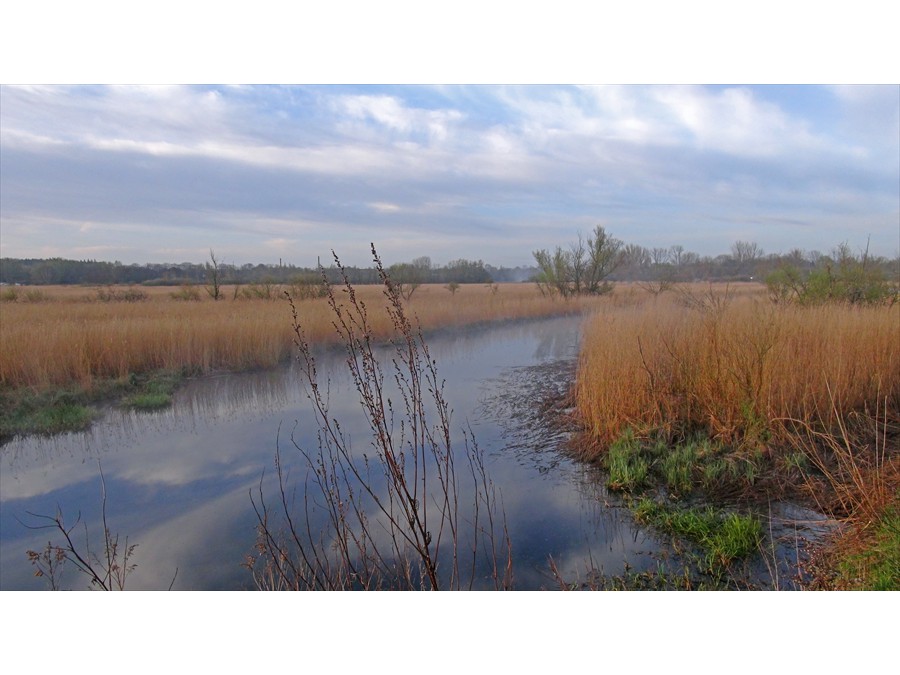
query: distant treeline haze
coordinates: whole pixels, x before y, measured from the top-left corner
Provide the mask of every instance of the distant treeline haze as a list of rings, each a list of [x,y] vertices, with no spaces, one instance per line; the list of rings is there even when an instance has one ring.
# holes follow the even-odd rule
[[[165,285],[204,284],[209,280],[211,263],[149,263],[144,265],[90,260],[1,258],[0,263],[0,282],[41,285],[76,284],[124,284]],[[445,266],[433,266],[429,257],[420,257],[409,263],[401,263],[391,266],[391,273],[399,276],[416,277],[417,283],[489,283],[493,281],[526,281],[535,270],[527,268],[495,268],[480,261],[458,260],[452,261]],[[268,282],[289,284],[299,281],[319,281],[321,277],[317,269],[300,267],[290,264],[229,264],[216,256],[217,273],[222,284],[246,284]],[[350,279],[355,284],[379,284],[380,280],[374,268],[347,267]],[[328,266],[324,271],[332,284],[340,281],[338,270]]]
[[[845,243],[826,254],[795,248],[784,254],[766,254],[756,243],[737,241],[729,253],[716,256],[700,256],[677,245],[666,248],[652,248],[618,242],[617,257],[608,281],[736,281],[763,280],[774,272],[787,268],[807,273],[850,257],[864,261],[869,270],[880,270],[886,280],[900,281],[900,258],[892,259],[870,255],[864,251],[854,252]],[[92,260],[1,258],[0,263],[0,282],[7,284],[49,285],[66,284],[102,285],[107,284],[180,285],[208,283],[211,262],[127,264]],[[399,281],[417,283],[493,283],[534,281],[540,277],[539,266],[496,267],[479,260],[458,259],[443,266],[433,264],[428,256],[390,266],[389,273]],[[318,270],[287,264],[231,264],[215,258],[220,283],[232,284],[316,282],[320,277]],[[353,284],[377,284],[379,280],[375,268],[348,267],[347,271]],[[332,283],[339,282],[338,270],[328,266],[324,271]]]

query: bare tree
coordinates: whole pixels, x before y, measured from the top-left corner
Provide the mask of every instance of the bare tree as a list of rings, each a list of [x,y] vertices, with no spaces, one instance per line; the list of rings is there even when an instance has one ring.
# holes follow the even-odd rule
[[[644,247],[637,244],[628,244],[623,247],[622,256],[623,254],[623,264],[634,267],[641,268],[646,267],[650,265],[650,252]]]
[[[757,259],[762,257],[764,253],[762,248],[758,246],[755,242],[737,241],[731,246],[732,258],[737,262],[739,269],[743,269],[748,265]]]
[[[540,269],[535,279],[539,289],[543,295],[551,296],[557,293],[564,298],[568,298],[571,294],[570,277],[570,252],[564,251],[561,247],[557,247],[552,255],[545,248],[532,253]]]
[[[432,269],[433,265],[430,256],[419,256],[411,261],[412,266],[420,270],[425,277]]]
[[[579,232],[577,242],[570,246],[569,257],[568,255],[572,290],[573,295],[580,295],[583,291],[588,264],[587,251],[582,235]]]
[[[214,251],[210,249],[210,262],[205,263],[206,276],[208,284],[207,291],[212,299],[216,301],[222,297],[221,286],[221,273],[220,264],[216,257]]]
[[[405,300],[409,301],[415,291],[421,284],[421,273],[420,269],[409,263],[396,263],[388,269],[391,280],[400,296]]]
[[[654,265],[660,265],[668,262],[669,256],[669,250],[661,247],[655,247],[649,250],[651,263]]]

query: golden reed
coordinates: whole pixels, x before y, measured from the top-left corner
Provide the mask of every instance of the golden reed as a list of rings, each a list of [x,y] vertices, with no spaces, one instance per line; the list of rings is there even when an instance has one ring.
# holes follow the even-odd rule
[[[627,306],[601,308],[585,327],[576,386],[577,408],[597,446],[595,453],[630,427],[641,434],[660,429],[673,435],[700,430],[729,444],[748,439],[774,442],[798,420],[820,420],[827,425],[851,411],[885,411],[893,419],[900,415],[900,307],[832,305],[806,308],[771,304],[762,293],[726,297],[722,287],[714,291],[651,296]]]
[[[89,389],[97,379],[117,378],[157,370],[202,372],[270,367],[288,358],[293,352],[290,308],[282,296],[276,300],[232,300],[234,289],[224,288],[224,299],[214,303],[203,291],[202,301],[177,301],[171,297],[176,288],[143,288],[149,298],[139,302],[99,302],[97,290],[69,287],[41,287],[41,301],[28,302],[23,293],[16,302],[0,302],[0,386],[43,388],[75,384]],[[494,287],[482,285],[462,285],[454,294],[442,285],[425,285],[415,290],[408,307],[425,330],[499,320],[538,317],[581,311],[597,301],[561,302],[542,297],[533,284],[501,284]],[[337,340],[325,299],[299,301],[300,320],[311,344],[327,344]],[[375,338],[387,338],[394,330],[383,308],[385,301],[381,286],[359,286],[356,291],[369,308]]]

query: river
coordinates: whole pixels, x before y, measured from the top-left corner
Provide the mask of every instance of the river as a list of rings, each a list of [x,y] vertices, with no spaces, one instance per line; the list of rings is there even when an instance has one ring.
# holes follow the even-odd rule
[[[254,547],[257,521],[250,499],[264,473],[272,474],[277,444],[288,467],[297,454],[288,441],[291,432],[304,447],[315,447],[315,419],[296,363],[276,370],[196,378],[178,390],[171,407],[154,413],[108,409],[88,432],[12,439],[0,451],[0,590],[41,590],[47,586],[27,560],[26,553],[61,539],[52,529],[29,529],[46,522],[37,516],[61,513],[68,526],[81,516],[72,540],[83,543],[86,524],[94,551],[102,544],[100,518],[102,469],[109,529],[136,546],[132,560],[137,566],[127,578],[127,589],[223,590],[254,589],[252,575],[241,564]],[[429,349],[445,382],[444,394],[452,409],[451,424],[456,445],[469,427],[484,454],[486,467],[500,494],[512,545],[514,582],[517,589],[557,588],[549,563],[552,558],[564,578],[577,582],[594,569],[609,575],[655,569],[662,544],[652,533],[635,525],[629,511],[606,494],[594,470],[571,460],[560,449],[568,432],[547,426],[539,404],[563,391],[571,380],[581,327],[580,317],[564,317],[440,332],[428,338]],[[317,354],[320,381],[328,381],[332,413],[357,443],[364,443],[367,429],[340,350]],[[63,574],[63,588],[87,588],[87,579],[69,567]]]

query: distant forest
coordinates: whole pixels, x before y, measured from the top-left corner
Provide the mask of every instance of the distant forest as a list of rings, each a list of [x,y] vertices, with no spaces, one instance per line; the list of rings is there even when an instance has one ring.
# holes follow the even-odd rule
[[[886,279],[900,282],[900,260],[852,252],[844,243],[828,254],[794,249],[785,254],[766,254],[753,242],[736,242],[729,253],[711,257],[685,251],[683,247],[649,248],[632,244],[621,244],[614,270],[607,278],[611,281],[650,281],[664,279],[674,282],[693,281],[737,281],[764,280],[770,273],[789,267],[801,271],[810,271],[850,255],[857,260],[864,260],[868,269],[879,269]],[[211,251],[211,260],[203,263],[150,263],[142,265],[92,260],[1,258],[0,263],[0,282],[9,285],[52,285],[61,284],[100,285],[117,284],[178,286],[206,283],[214,267],[222,284],[287,283],[320,279],[318,270],[286,264],[229,264],[215,258]],[[433,265],[429,257],[423,256],[406,263],[397,263],[388,268],[389,273],[399,279],[414,279],[418,283],[493,283],[534,281],[540,273],[539,266],[495,267],[480,260],[459,259],[442,266]],[[375,268],[347,267],[350,281],[357,284],[379,283]],[[339,282],[339,275],[335,268],[324,268],[330,282]]]
[[[212,254],[210,263],[168,263],[128,264],[90,260],[1,258],[0,263],[0,282],[7,284],[38,285],[92,285],[129,284],[151,286],[180,286],[206,283],[214,267],[222,284],[289,283],[321,279],[320,274],[316,269],[300,267],[289,264],[245,264],[240,266],[223,262]],[[495,268],[480,261],[456,260],[444,266],[433,266],[429,258],[421,256],[410,263],[401,263],[391,266],[390,272],[399,276],[418,276],[422,283],[484,283],[527,280],[537,270],[526,268]],[[378,272],[373,268],[346,267],[349,278],[355,284],[379,284]],[[340,275],[334,267],[324,269],[331,283],[340,282]]]

